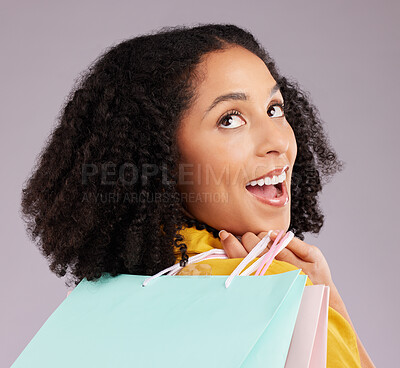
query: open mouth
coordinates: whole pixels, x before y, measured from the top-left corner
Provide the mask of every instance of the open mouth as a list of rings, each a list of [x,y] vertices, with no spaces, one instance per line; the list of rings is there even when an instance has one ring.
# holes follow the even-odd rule
[[[245,188],[250,192],[255,195],[263,198],[268,199],[278,198],[282,196],[283,192],[283,183],[278,183],[274,185],[265,185],[261,186],[257,185],[253,186],[249,185]]]
[[[275,185],[273,185],[275,189],[276,187],[277,193],[275,197],[277,198],[280,197],[283,193],[282,184],[284,183],[279,183]]]
[[[257,185],[253,186],[249,185],[246,186],[247,191],[251,193],[256,199],[264,204],[266,204],[277,207],[282,207],[286,205],[289,201],[289,197],[287,187],[286,180],[282,182],[272,185],[265,185],[261,186]]]

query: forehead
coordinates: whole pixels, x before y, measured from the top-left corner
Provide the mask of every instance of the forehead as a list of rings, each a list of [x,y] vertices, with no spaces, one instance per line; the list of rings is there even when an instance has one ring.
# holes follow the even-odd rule
[[[201,80],[197,86],[197,94],[200,99],[208,99],[223,93],[234,91],[242,91],[252,95],[255,93],[266,98],[269,94],[271,87],[276,83],[262,59],[246,49],[239,46],[235,46],[227,49],[209,53],[204,57],[202,62],[198,66],[198,72],[200,72]]]

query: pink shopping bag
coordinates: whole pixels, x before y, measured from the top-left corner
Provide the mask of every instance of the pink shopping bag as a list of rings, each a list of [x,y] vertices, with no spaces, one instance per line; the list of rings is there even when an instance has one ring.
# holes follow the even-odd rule
[[[327,355],[327,331],[328,319],[329,297],[329,287],[324,285],[313,285],[305,287],[294,330],[286,361],[285,368],[325,368]]]

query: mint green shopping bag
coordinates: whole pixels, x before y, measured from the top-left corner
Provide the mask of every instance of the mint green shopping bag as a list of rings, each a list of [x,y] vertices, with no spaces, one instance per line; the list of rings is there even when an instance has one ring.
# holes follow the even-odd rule
[[[229,288],[224,287],[227,276],[163,276],[153,280],[144,288],[141,283],[149,276],[124,274],[112,277],[105,273],[97,282],[83,279],[47,320],[13,364],[11,368],[28,367],[48,368],[77,367],[230,367],[284,367],[299,307],[307,277],[297,270],[281,274],[258,277],[252,276],[237,276]]]

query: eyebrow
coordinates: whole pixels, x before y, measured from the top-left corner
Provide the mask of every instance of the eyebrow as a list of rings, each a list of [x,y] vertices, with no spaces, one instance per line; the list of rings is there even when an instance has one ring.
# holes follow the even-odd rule
[[[238,100],[245,101],[249,100],[249,95],[248,97],[245,93],[239,92],[231,92],[217,97],[214,100],[207,110],[205,112],[202,119],[216,106],[220,103],[223,102],[231,100]],[[271,98],[276,92],[280,90],[280,86],[276,83],[271,89],[269,98]]]

